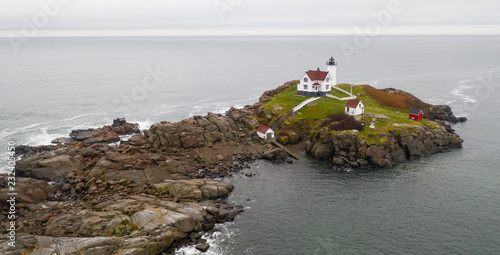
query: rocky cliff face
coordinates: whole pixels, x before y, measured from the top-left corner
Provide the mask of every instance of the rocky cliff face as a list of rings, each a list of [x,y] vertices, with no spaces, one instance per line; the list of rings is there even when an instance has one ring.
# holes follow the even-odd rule
[[[455,123],[464,122],[468,119],[465,117],[457,117],[453,114],[451,109],[450,106],[444,105],[435,105],[430,107],[423,110],[425,118],[432,120],[437,120],[446,121],[451,123]]]
[[[153,149],[175,149],[182,148],[187,149],[205,147],[211,147],[217,143],[228,143],[229,145],[240,144],[247,144],[260,141],[254,130],[258,126],[258,122],[254,119],[250,111],[244,111],[235,109],[231,109],[228,116],[224,116],[210,113],[205,116],[198,116],[175,123],[163,122],[154,125],[148,130],[144,130],[145,142],[150,144]]]
[[[409,125],[403,124],[386,133],[382,133],[370,139],[361,138],[357,134],[350,131],[344,132],[330,132],[325,129],[312,133],[306,144],[306,152],[315,158],[321,160],[329,161],[338,166],[365,167],[391,167],[395,165],[411,159],[419,158],[424,156],[447,151],[452,148],[461,148],[463,140],[457,135],[449,133],[442,125],[435,128],[431,128],[419,125]]]

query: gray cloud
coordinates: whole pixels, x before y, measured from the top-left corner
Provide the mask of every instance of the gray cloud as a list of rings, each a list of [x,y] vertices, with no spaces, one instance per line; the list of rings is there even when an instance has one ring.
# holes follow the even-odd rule
[[[363,25],[372,19],[371,13],[387,9],[387,4],[392,0],[356,0],[352,1],[326,0],[294,1],[277,0],[271,1],[257,0],[189,0],[177,1],[153,0],[66,0],[67,4],[61,6],[58,12],[43,29],[50,30],[64,29],[68,30],[91,29],[151,29],[192,28],[285,27],[310,27],[355,26]],[[400,14],[392,16],[391,25],[500,25],[500,16],[495,13],[500,7],[500,1],[490,0],[471,1],[467,0],[400,0],[403,10]],[[30,20],[36,12],[43,10],[37,1],[27,0],[0,0],[0,30],[19,30],[23,24],[23,18]],[[225,12],[222,21],[213,5],[216,1],[232,8]],[[59,0],[40,0],[44,3]],[[230,3],[236,3],[232,7]]]

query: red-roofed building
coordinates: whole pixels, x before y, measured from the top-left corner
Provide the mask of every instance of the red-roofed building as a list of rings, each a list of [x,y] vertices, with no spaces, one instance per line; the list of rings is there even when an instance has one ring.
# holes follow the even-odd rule
[[[364,112],[364,106],[361,101],[357,100],[349,100],[346,105],[345,109],[345,113],[349,115],[356,115],[363,114]]]
[[[297,86],[297,93],[301,95],[308,96],[323,96],[327,94],[331,93],[331,87],[336,85],[336,61],[331,57],[327,63],[327,71],[321,71],[319,67],[317,70],[310,70],[305,73]]]
[[[412,108],[409,113],[409,119],[417,121],[422,121],[423,119],[423,111],[419,109],[413,108]]]
[[[257,129],[257,133],[260,138],[265,139],[270,139],[274,138],[275,133],[274,132],[271,128],[265,125],[260,125]]]

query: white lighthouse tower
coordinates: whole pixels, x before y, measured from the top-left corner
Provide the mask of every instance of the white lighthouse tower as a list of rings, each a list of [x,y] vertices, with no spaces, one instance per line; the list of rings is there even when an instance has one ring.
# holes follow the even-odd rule
[[[330,76],[332,80],[331,81],[332,86],[334,86],[337,84],[336,73],[336,68],[337,64],[336,60],[332,57],[326,62],[327,67],[327,71],[328,71]]]

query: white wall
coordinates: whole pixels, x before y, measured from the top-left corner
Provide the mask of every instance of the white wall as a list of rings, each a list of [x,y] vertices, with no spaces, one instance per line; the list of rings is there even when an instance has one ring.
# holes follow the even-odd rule
[[[329,74],[331,78],[330,84],[332,85],[336,85],[337,83],[336,69],[336,65],[327,65],[327,71],[329,71]]]

